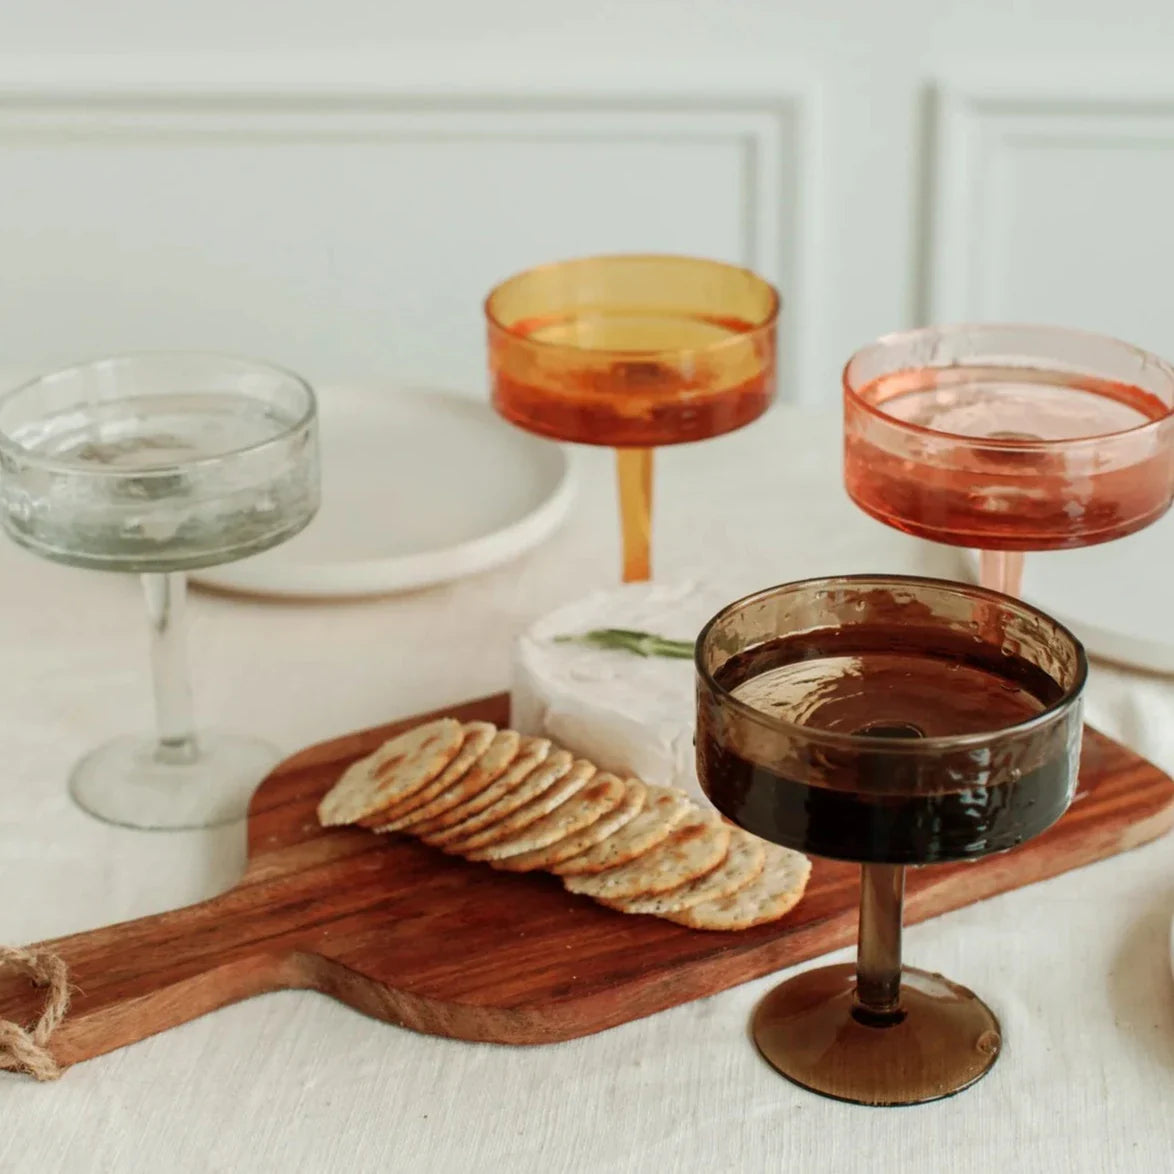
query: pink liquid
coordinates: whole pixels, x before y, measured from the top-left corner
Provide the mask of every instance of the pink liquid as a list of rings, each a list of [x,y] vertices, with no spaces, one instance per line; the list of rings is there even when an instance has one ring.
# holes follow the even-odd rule
[[[936,541],[991,550],[1041,550],[1087,545],[1124,536],[1152,523],[1166,511],[1174,494],[1174,433],[1167,404],[1138,387],[1057,371],[983,366],[906,370],[882,377],[859,391],[859,398],[875,412],[848,397],[846,401],[845,484],[852,499],[874,517],[901,530]],[[1155,428],[1143,428],[1158,419],[1166,422]]]

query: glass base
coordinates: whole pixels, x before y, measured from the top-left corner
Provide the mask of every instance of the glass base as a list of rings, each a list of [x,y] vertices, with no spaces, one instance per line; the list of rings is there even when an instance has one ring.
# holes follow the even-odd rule
[[[935,1100],[962,1091],[987,1073],[997,1059],[1001,1044],[1000,1026],[992,1011],[972,992],[935,974],[905,967],[901,973],[900,1009],[895,1020],[877,1026],[855,1015],[856,966],[847,964],[806,971],[771,991],[754,1011],[752,1034],[761,1053],[774,1068],[799,1086],[835,1099],[874,1106],[910,1105]]]
[[[209,828],[244,818],[252,792],[283,756],[275,747],[251,737],[206,731],[198,736],[198,752],[193,761],[178,763],[163,760],[157,740],[125,736],[98,747],[77,763],[69,779],[70,794],[83,810],[103,821],[120,826],[146,830],[171,830]]]

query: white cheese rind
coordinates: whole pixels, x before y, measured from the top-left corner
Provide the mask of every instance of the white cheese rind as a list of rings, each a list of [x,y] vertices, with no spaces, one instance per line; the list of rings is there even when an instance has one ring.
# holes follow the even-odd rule
[[[543,616],[516,641],[511,692],[512,724],[524,733],[548,737],[609,771],[631,773],[651,783],[678,786],[705,803],[695,774],[693,735],[696,710],[693,660],[640,656],[627,652],[556,643],[554,637],[608,627],[636,629],[672,639],[693,641],[706,621],[738,594],[709,582],[691,581],[673,584],[632,584],[592,594]]]

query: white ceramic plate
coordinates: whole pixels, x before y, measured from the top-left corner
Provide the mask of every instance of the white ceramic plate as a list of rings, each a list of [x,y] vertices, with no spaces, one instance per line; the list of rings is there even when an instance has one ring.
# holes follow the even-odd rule
[[[1125,665],[1174,675],[1174,607],[1171,603],[1171,584],[1174,580],[1174,510],[1150,527],[1124,539],[1076,550],[1026,554],[1023,594],[1026,599],[1071,627],[1092,655]],[[977,578],[977,558],[971,552],[969,564],[973,576]]]
[[[575,490],[568,451],[504,423],[482,400],[432,389],[326,387],[319,392],[322,463],[322,507],[312,523],[290,542],[252,558],[195,572],[191,578],[210,586],[253,594],[293,597],[360,596],[420,588],[486,570],[516,557],[546,539],[566,517]]]

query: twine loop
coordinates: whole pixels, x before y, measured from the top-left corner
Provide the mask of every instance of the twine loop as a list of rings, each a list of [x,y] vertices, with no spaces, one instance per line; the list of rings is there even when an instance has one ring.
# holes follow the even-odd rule
[[[27,975],[35,985],[47,988],[45,1006],[38,1022],[29,1029],[0,1018],[0,1069],[27,1073],[39,1081],[50,1081],[60,1078],[61,1069],[48,1047],[50,1038],[67,1013],[70,997],[67,967],[61,958],[47,950],[6,947],[0,946],[0,968],[8,967]]]

